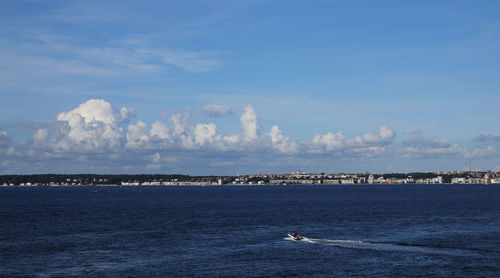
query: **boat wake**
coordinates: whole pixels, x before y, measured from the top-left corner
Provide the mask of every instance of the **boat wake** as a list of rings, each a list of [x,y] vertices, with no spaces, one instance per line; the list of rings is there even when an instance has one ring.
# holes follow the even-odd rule
[[[438,254],[454,256],[483,256],[482,252],[474,250],[461,249],[441,247],[421,246],[402,244],[381,243],[364,241],[359,240],[321,239],[303,237],[299,242],[323,245],[326,246],[332,246],[344,248],[365,249],[396,252],[413,252],[433,254]],[[287,240],[295,241],[292,238],[283,238]]]

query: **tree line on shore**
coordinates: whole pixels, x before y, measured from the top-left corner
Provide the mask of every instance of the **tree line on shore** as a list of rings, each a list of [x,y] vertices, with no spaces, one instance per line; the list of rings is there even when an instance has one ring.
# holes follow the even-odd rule
[[[131,181],[135,181],[141,183],[151,181],[165,181],[169,180],[190,181],[194,178],[188,175],[174,174],[169,175],[155,174],[139,174],[135,175],[123,174],[116,175],[96,174],[34,174],[32,175],[0,175],[0,185],[5,184],[12,184],[16,185],[28,183],[42,185],[61,184],[78,185],[91,185],[95,184],[104,185],[117,185],[122,183],[120,182]]]

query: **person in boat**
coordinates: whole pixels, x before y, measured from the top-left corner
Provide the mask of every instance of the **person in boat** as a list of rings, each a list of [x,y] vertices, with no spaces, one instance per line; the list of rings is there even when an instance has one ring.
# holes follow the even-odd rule
[[[299,239],[301,239],[301,237],[298,233],[294,232],[292,234],[294,238],[298,240]]]

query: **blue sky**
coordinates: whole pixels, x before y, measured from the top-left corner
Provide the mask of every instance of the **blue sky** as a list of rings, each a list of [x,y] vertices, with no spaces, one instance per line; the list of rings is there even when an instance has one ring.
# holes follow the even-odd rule
[[[299,170],[311,172],[396,172],[458,170],[468,169],[470,160],[476,170],[500,170],[500,131],[497,124],[500,114],[500,1],[139,1],[7,1],[0,2],[0,173],[184,173],[196,175],[214,174],[283,173]]]

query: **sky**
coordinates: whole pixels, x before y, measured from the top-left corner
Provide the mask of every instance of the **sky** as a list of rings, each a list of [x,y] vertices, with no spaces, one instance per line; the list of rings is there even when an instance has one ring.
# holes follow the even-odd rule
[[[304,1],[46,1],[2,0],[0,4],[0,174],[70,173],[123,174],[150,173],[202,175],[228,175],[266,173],[289,173],[297,170],[316,173],[377,173],[464,170],[500,170],[500,2],[491,0],[477,1],[332,0]]]

